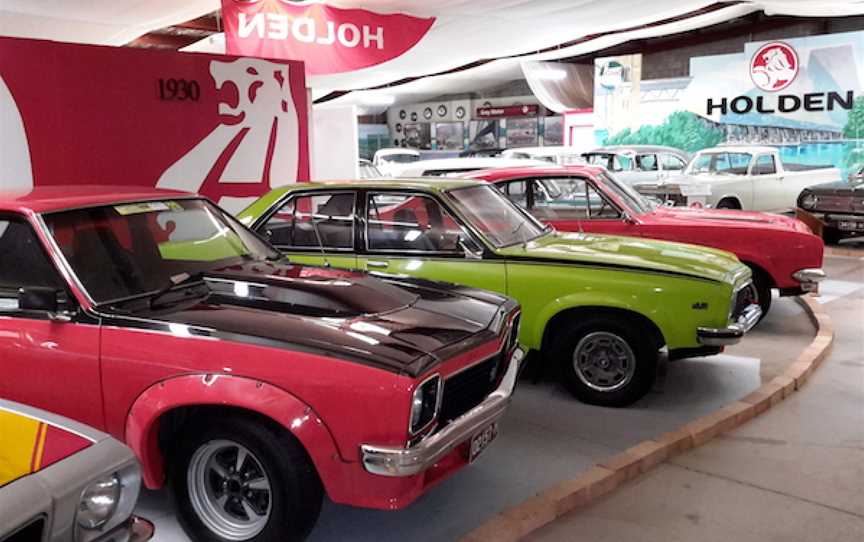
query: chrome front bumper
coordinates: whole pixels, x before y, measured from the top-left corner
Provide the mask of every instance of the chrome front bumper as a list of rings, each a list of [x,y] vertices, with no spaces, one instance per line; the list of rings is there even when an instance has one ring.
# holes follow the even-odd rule
[[[820,268],[811,268],[807,269],[802,269],[792,274],[792,278],[799,282],[801,285],[801,289],[805,292],[815,291],[818,287],[818,283],[826,278],[825,272]]]
[[[738,343],[745,333],[749,332],[761,318],[762,310],[758,304],[751,304],[744,309],[736,322],[724,328],[707,328],[701,327],[697,329],[697,337],[700,344],[708,346],[721,346],[732,345]]]
[[[361,446],[363,467],[370,473],[385,476],[398,477],[415,475],[425,470],[486,426],[500,419],[506,410],[515,387],[524,353],[518,346],[511,356],[508,368],[498,388],[493,392],[480,404],[453,421],[442,430],[432,435],[411,448],[397,448],[366,445]]]

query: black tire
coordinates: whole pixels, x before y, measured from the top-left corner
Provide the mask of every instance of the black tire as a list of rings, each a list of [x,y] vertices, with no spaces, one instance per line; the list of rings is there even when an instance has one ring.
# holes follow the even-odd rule
[[[589,404],[612,407],[624,407],[630,405],[642,397],[650,390],[656,376],[659,346],[651,339],[652,334],[645,326],[630,318],[607,315],[599,315],[582,318],[577,318],[558,328],[555,336],[551,338],[550,353],[560,372],[562,381],[572,394],[581,401]],[[629,349],[630,355],[635,363],[629,380],[622,384],[613,378],[608,380],[608,390],[597,389],[585,382],[593,380],[596,386],[604,370],[596,366],[583,369],[582,377],[576,367],[575,358],[577,347],[584,354],[592,341],[615,340],[611,337],[615,337]],[[590,372],[596,370],[592,377]]]
[[[829,227],[825,227],[823,230],[823,240],[825,244],[834,245],[838,244],[844,237],[842,232],[838,229]]]
[[[724,198],[717,204],[716,209],[724,209],[741,210],[741,205],[735,199],[731,198]]]
[[[761,269],[750,266],[753,277],[753,282],[762,314],[760,318],[760,322],[765,318],[770,310],[772,303],[772,286],[773,282],[770,276]]]
[[[323,489],[319,478],[304,449],[290,433],[256,418],[236,415],[218,419],[209,417],[187,425],[171,459],[171,485],[180,523],[187,535],[195,542],[229,542],[228,538],[207,526],[193,506],[188,477],[191,462],[198,451],[213,447],[215,443],[229,441],[245,448],[254,459],[254,464],[247,459],[243,464],[254,468],[261,467],[270,485],[269,495],[265,502],[269,503],[269,515],[262,530],[244,540],[259,542],[291,542],[304,540],[317,521],[323,501]],[[218,480],[208,471],[208,480]],[[216,487],[219,483],[212,483],[209,487]]]

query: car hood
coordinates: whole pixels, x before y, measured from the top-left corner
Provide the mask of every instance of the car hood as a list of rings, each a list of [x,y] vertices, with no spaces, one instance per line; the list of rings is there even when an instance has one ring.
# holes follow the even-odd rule
[[[811,233],[801,220],[777,214],[733,210],[660,206],[647,216],[652,223],[672,226],[691,227],[697,225],[701,227],[734,228],[751,228],[793,231],[804,233]]]
[[[439,362],[448,346],[458,344],[467,348],[492,339],[497,331],[495,326],[508,306],[514,303],[507,298],[471,289],[424,281],[407,281],[393,277],[375,277],[359,272],[284,263],[257,262],[208,272],[205,278],[209,294],[194,302],[182,302],[156,310],[133,313],[175,330],[177,325],[185,326],[183,333],[191,335],[208,335],[256,345],[315,353],[361,363],[402,374],[417,375]]]
[[[820,184],[808,187],[805,191],[818,195],[841,195],[860,196],[864,195],[864,182],[860,182],[856,184],[844,181],[838,181],[836,182]]]
[[[92,445],[95,440],[68,429],[47,419],[52,416],[21,405],[17,406],[10,402],[0,400],[0,487],[41,470]]]
[[[570,233],[552,232],[526,244],[506,248],[498,252],[509,258],[556,262],[571,262],[575,264],[669,274],[723,282],[733,283],[745,268],[732,253],[700,246],[646,239],[588,233]]]

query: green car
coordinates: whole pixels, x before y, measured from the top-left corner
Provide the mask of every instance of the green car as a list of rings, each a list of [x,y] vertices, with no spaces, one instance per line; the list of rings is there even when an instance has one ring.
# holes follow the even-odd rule
[[[726,345],[736,343],[761,316],[749,269],[728,252],[689,245],[643,239],[579,233],[563,234],[542,225],[491,186],[472,181],[427,179],[302,183],[273,190],[239,214],[239,218],[287,254],[292,261],[447,281],[499,292],[514,297],[523,306],[520,342],[560,368],[563,381],[582,402],[610,406],[625,406],[639,399],[651,388],[660,360],[716,354]]]

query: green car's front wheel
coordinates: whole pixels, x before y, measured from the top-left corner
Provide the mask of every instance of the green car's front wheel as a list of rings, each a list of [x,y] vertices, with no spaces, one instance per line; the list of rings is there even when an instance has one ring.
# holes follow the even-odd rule
[[[657,349],[644,330],[631,321],[607,316],[597,316],[574,321],[561,328],[552,343],[551,353],[560,370],[562,380],[574,396],[583,402],[596,405],[618,407],[630,405],[648,392],[655,378],[658,354]]]

